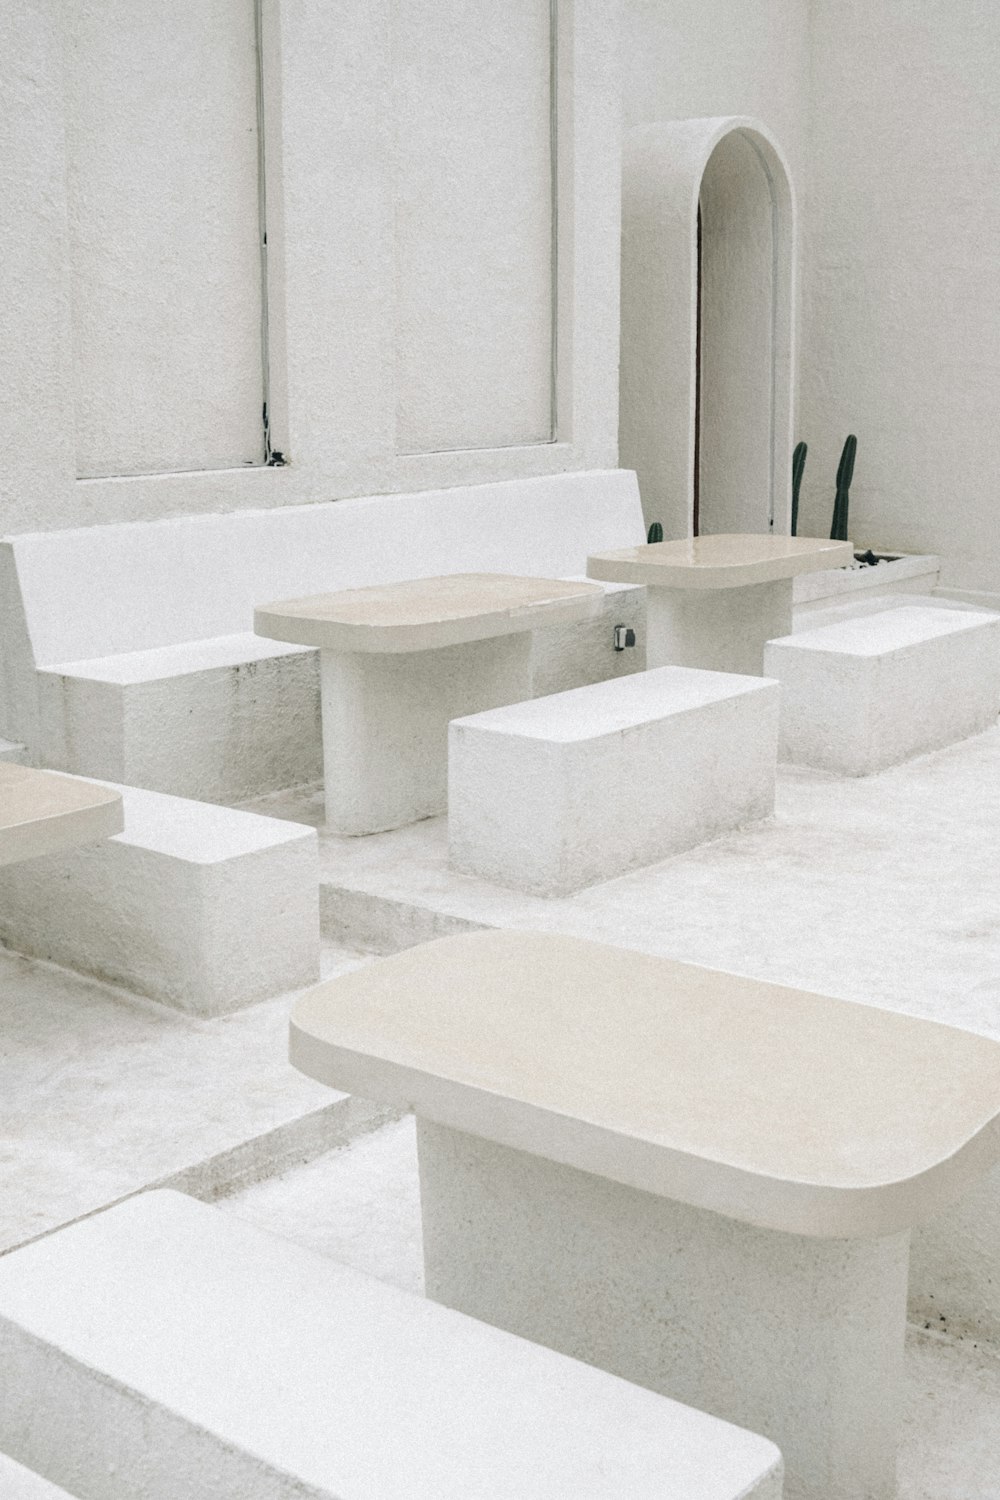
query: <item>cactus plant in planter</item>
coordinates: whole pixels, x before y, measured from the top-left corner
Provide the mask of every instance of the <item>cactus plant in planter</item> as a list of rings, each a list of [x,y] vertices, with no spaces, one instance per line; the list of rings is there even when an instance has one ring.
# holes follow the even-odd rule
[[[856,436],[852,434],[846,438],[837,473],[836,492],[830,536],[832,540],[848,541],[848,525],[849,493],[852,480],[857,446]]]
[[[663,541],[663,531],[662,524],[658,522],[653,522],[648,529],[647,540],[647,544],[659,543]]]
[[[808,450],[807,445],[804,441],[800,441],[796,446],[793,453],[792,468],[792,494],[790,534],[796,537],[798,519],[800,488],[805,463]]]

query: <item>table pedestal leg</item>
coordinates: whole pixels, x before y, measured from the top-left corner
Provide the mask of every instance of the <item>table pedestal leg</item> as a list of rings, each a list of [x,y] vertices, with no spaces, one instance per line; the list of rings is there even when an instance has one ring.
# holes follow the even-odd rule
[[[786,1460],[786,1500],[889,1500],[895,1493],[895,1456],[901,1395],[909,1234],[874,1240],[821,1240],[752,1227],[421,1120],[418,1129],[427,1294],[440,1302],[762,1434],[779,1444]]]
[[[392,654],[320,652],[326,816],[329,830],[343,834],[367,834],[396,827],[445,811],[447,794],[447,724],[453,718],[527,699],[531,692],[531,633],[526,632],[425,651]]]
[[[763,645],[769,640],[792,633],[792,579],[783,579],[768,583],[728,589],[689,590],[650,586],[647,590],[647,667],[676,665],[751,675],[763,675]]]

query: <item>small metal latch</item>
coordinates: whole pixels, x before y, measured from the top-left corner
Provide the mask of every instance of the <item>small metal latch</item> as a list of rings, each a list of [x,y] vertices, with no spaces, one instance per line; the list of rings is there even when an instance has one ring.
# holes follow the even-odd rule
[[[613,643],[615,652],[636,646],[636,638],[634,629],[623,624],[619,624],[614,627]]]

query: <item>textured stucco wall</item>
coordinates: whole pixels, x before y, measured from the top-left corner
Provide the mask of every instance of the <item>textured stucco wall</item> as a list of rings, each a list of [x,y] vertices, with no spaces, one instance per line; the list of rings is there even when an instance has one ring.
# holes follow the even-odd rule
[[[96,0],[66,6],[64,38],[66,79],[65,107],[77,473],[84,476],[237,466],[263,458],[261,344],[261,269],[259,240],[255,23],[252,0],[172,0],[167,7],[125,0]]]
[[[807,0],[655,0],[626,0],[623,41],[625,127],[665,119],[707,116],[745,115],[757,118],[770,128],[786,155],[796,186],[804,170],[809,90],[809,21]]]
[[[859,540],[942,557],[942,581],[971,588],[1000,587],[1000,528],[996,521],[1000,428],[996,415],[1000,370],[1000,280],[997,269],[1000,216],[997,169],[1000,147],[997,66],[1000,55],[1000,9],[990,0],[879,0],[815,0],[813,8],[813,173],[804,204],[807,243],[802,335],[800,429],[810,444],[802,511],[807,530],[829,525],[838,452],[847,432],[856,431],[859,444],[851,506],[851,535]]]
[[[291,460],[285,469],[247,466],[261,455],[254,0],[185,0],[178,6],[25,0],[0,15],[0,190],[5,206],[0,236],[9,294],[0,303],[0,344],[5,354],[7,463],[0,472],[0,533],[407,491],[616,465],[617,426],[621,0],[556,0],[555,173],[550,145],[551,52],[549,0],[471,0],[262,0],[273,443]],[[557,363],[552,350],[552,304],[557,308]],[[559,232],[553,258],[553,175]],[[551,437],[554,383],[557,441]]]
[[[396,298],[396,443],[402,453],[549,441],[552,425],[552,159],[550,147],[550,0],[507,0],[499,7],[470,6],[466,0],[394,0],[392,36],[392,76]],[[425,40],[432,32],[439,39],[431,49]]]

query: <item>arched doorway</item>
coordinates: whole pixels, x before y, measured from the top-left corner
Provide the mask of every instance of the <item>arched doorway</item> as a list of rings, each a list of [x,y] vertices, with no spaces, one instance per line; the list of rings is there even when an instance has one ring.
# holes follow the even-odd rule
[[[667,538],[701,532],[789,530],[790,517],[795,207],[790,179],[779,149],[763,125],[735,117],[658,123],[635,130],[626,141],[623,195],[620,462],[637,470],[647,520],[661,520]]]

